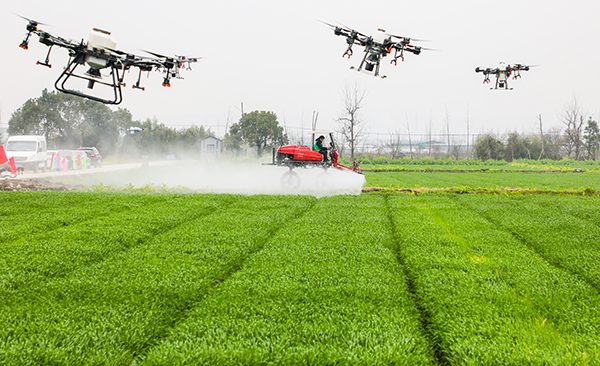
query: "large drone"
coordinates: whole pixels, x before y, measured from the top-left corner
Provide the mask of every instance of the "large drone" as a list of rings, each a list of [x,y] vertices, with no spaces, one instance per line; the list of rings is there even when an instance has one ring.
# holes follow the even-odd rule
[[[365,53],[359,66],[357,71],[365,70],[373,73],[374,76],[379,76],[384,79],[386,76],[379,73],[381,59],[385,57],[394,50],[394,56],[390,63],[396,65],[399,58],[404,62],[404,55],[405,51],[418,55],[424,50],[430,49],[410,44],[411,41],[424,41],[385,33],[385,30],[378,29],[374,36],[368,36],[355,30],[342,26],[335,26],[331,24],[323,22],[334,30],[334,35],[346,37],[346,42],[348,46],[342,57],[347,56],[349,59],[353,54],[352,47],[356,44],[365,47],[364,51]],[[350,69],[356,69],[353,65]]]
[[[19,47],[27,50],[29,46],[29,39],[32,34],[39,35],[39,42],[49,47],[48,52],[44,61],[38,61],[37,64],[51,68],[49,57],[53,46],[65,48],[69,51],[69,62],[55,83],[55,88],[62,92],[86,98],[108,104],[118,104],[122,102],[121,86],[126,86],[124,79],[124,72],[129,70],[133,67],[137,67],[139,71],[137,82],[133,85],[134,89],[146,90],[140,84],[142,72],[159,71],[164,74],[162,85],[166,87],[170,87],[171,78],[182,79],[180,75],[180,69],[184,68],[190,70],[190,64],[198,61],[199,58],[180,56],[169,57],[146,51],[157,58],[142,57],[114,49],[116,44],[111,38],[109,32],[94,27],[86,44],[83,39],[77,43],[51,34],[38,28],[42,23],[22,17],[29,22],[26,28],[27,34]],[[97,84],[103,85],[109,88],[107,94],[113,96],[108,99],[92,94],[66,87],[66,83],[70,78],[87,80],[87,88],[91,90]],[[88,71],[75,73],[76,69],[83,64],[89,66]],[[109,71],[107,75],[101,74],[103,70]]]
[[[492,74],[496,76],[496,80],[495,87],[489,89],[493,90],[498,89],[512,90],[513,89],[508,87],[508,79],[511,74],[515,80],[516,79],[521,78],[520,71],[528,71],[533,66],[517,64],[513,65],[507,65],[502,61],[496,69],[487,68],[483,69],[478,67],[474,70],[478,73],[480,72],[484,74],[484,79],[483,83],[486,84],[490,83],[489,75]]]

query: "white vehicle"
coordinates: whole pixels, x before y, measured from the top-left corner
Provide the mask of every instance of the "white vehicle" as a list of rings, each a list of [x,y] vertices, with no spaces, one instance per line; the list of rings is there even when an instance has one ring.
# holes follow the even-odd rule
[[[38,170],[46,171],[47,149],[46,140],[44,136],[24,135],[19,136],[10,136],[7,141],[6,146],[6,153],[9,158],[14,157],[16,166],[21,165],[25,169],[30,169],[34,172],[38,172]]]

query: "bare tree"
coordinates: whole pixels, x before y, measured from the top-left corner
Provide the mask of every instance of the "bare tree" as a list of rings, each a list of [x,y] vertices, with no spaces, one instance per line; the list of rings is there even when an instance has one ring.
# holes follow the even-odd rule
[[[409,121],[407,112],[406,114],[406,126],[408,134],[409,144],[409,156],[411,160],[413,159],[412,140],[411,134]]]
[[[574,97],[571,103],[567,106],[565,111],[561,117],[562,122],[566,127],[564,132],[565,144],[565,148],[567,152],[567,157],[570,157],[573,152],[577,161],[580,157],[582,142],[582,132],[586,113],[582,111],[582,109],[578,102],[576,97]]]
[[[546,154],[548,158],[557,160],[561,158],[561,146],[565,140],[560,127],[552,127],[549,132],[544,135]]]
[[[390,133],[389,141],[384,145],[389,155],[390,159],[396,159],[402,157],[403,155],[401,147],[401,135],[398,133]]]
[[[428,138],[428,157],[432,158],[431,157],[432,147],[432,118],[431,111],[430,109],[429,123],[428,132],[427,130]]]
[[[459,159],[461,155],[462,149],[461,145],[458,143],[453,142],[453,144],[449,146],[449,156],[457,160]]]
[[[342,136],[348,144],[350,149],[351,159],[354,159],[355,151],[363,134],[364,125],[364,121],[360,118],[359,111],[363,108],[363,104],[366,97],[366,91],[359,86],[357,82],[351,83],[353,84],[347,82],[343,90],[343,95],[344,109],[342,114],[338,119],[338,123],[340,124]]]

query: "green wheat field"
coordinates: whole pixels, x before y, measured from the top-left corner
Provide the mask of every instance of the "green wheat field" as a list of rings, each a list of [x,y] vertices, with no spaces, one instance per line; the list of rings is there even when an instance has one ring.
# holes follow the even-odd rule
[[[405,365],[600,365],[600,198],[593,191],[600,189],[598,173],[534,173],[488,172],[472,173],[366,172],[367,186],[392,188],[443,187],[499,188],[504,186],[553,191],[537,194],[375,193],[330,197],[122,192],[0,192],[0,364],[15,365]]]

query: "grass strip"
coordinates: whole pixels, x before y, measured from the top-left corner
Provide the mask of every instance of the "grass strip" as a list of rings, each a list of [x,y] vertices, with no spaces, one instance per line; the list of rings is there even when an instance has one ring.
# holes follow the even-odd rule
[[[596,191],[600,190],[600,181],[596,174],[576,174],[554,173],[543,174],[539,173],[499,172],[494,173],[484,172],[476,172],[463,174],[438,172],[434,173],[422,172],[390,172],[382,173],[364,172],[368,187],[399,188],[409,189],[424,188],[479,187],[489,189],[511,188],[551,190],[578,190],[582,187],[588,187]]]

